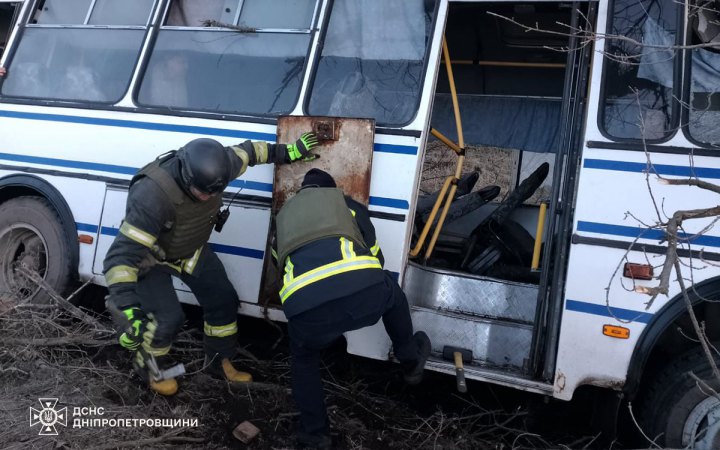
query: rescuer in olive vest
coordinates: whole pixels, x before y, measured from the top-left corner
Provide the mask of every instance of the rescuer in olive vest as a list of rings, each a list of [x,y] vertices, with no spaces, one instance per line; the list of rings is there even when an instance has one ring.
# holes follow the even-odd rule
[[[172,365],[168,353],[174,338],[183,326],[184,315],[173,286],[172,276],[177,277],[190,287],[204,311],[204,325],[206,365],[210,372],[238,382],[252,381],[250,374],[236,371],[230,361],[236,348],[238,297],[221,262],[207,243],[213,229],[218,221],[224,221],[222,194],[230,181],[244,173],[248,166],[267,163],[283,164],[312,157],[308,152],[317,145],[317,139],[313,133],[306,133],[294,144],[286,145],[247,141],[235,146],[225,147],[213,139],[194,139],[180,149],[163,155],[140,170],[132,179],[127,200],[126,215],[104,261],[104,274],[109,290],[109,302],[112,308],[123,312],[131,327],[119,337],[121,345],[135,352],[134,367],[156,392],[165,395],[173,395],[178,389],[176,379],[156,380],[150,378],[145,360],[150,354],[161,369]]]
[[[331,444],[319,364],[321,351],[346,332],[373,325],[381,319],[392,342],[395,356],[401,363],[406,383],[419,384],[431,349],[429,337],[422,331],[414,333],[406,297],[394,278],[383,269],[384,260],[366,207],[343,194],[329,174],[318,169],[311,169],[304,177],[300,191],[283,206],[276,217],[277,260],[284,273],[280,296],[288,323],[291,353],[291,373],[293,395],[300,414],[299,444],[329,449]]]

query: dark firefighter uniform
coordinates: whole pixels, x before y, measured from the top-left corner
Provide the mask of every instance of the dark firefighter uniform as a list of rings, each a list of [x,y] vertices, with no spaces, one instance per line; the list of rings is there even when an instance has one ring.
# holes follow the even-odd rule
[[[383,270],[384,260],[366,207],[343,194],[330,175],[317,169],[312,169],[306,175],[300,191],[284,205],[277,215],[277,255],[284,272],[280,296],[288,323],[292,361],[291,370],[293,396],[301,413],[298,437],[301,444],[325,447],[329,445],[329,427],[319,366],[321,351],[346,332],[373,325],[381,318],[393,344],[395,357],[403,364],[407,382],[414,384],[419,383],[431,344],[424,332],[414,335],[407,301],[403,292],[388,272]]]
[[[228,181],[243,174],[249,166],[266,163],[290,163],[293,159],[288,146],[246,141],[236,146],[224,147],[215,140],[202,139],[193,141],[185,147],[197,142],[211,143],[223,164],[217,163],[225,178],[215,185],[216,195],[206,196],[204,201],[198,201],[184,181],[182,150],[168,153],[142,168],[132,180],[127,200],[126,215],[104,261],[104,273],[113,303],[121,309],[140,304],[141,309],[153,319],[142,333],[142,348],[150,355],[161,357],[168,353],[175,336],[183,326],[184,315],[173,287],[172,276],[178,277],[190,287],[204,311],[205,352],[212,360],[233,357],[237,331],[236,317],[239,299],[219,259],[207,243],[222,205],[222,192]],[[173,379],[174,386],[165,393],[169,395],[178,389]],[[142,364],[140,352],[136,352],[137,363]]]

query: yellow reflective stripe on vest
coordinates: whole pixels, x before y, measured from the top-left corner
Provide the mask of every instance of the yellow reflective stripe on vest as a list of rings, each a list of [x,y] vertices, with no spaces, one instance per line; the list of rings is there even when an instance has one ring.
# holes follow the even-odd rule
[[[351,259],[357,256],[354,251],[354,241],[350,240],[340,236],[340,239],[341,252],[343,259],[348,260],[346,259]]]
[[[108,286],[118,283],[126,282],[133,283],[137,282],[138,274],[138,269],[130,266],[123,265],[119,265],[111,268],[105,275],[106,282]]]
[[[353,209],[349,208],[350,211],[353,217],[357,216],[356,215],[356,213]]]
[[[378,253],[380,249],[378,241],[376,240],[374,245],[370,248],[370,250],[373,256],[377,256]]]
[[[151,248],[153,247],[157,240],[157,238],[146,232],[126,222],[123,222],[119,230],[119,232],[127,237],[132,240],[146,247]]]
[[[383,269],[377,258],[370,256],[361,256],[330,263],[307,272],[293,279],[291,283],[284,285],[280,292],[281,303],[284,303],[288,297],[298,290],[312,283],[343,273],[363,269],[368,269],[372,268]]]
[[[181,264],[182,270],[189,274],[192,274],[196,266],[202,251],[202,247],[195,251],[195,252],[191,258],[184,260]]]
[[[291,283],[294,277],[293,272],[294,267],[291,261],[289,255],[286,259],[285,269],[285,273],[283,281],[283,284],[286,285]]]
[[[224,337],[232,335],[237,333],[237,322],[233,322],[229,324],[224,325],[216,326],[211,325],[206,322],[204,324],[204,331],[205,335],[215,337]]]

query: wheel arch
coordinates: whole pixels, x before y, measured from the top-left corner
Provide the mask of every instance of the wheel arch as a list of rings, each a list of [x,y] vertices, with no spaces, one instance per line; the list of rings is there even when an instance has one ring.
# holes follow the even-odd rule
[[[25,196],[40,196],[47,200],[57,213],[60,218],[64,233],[69,243],[78,242],[77,229],[71,209],[60,192],[46,180],[36,176],[25,174],[13,174],[0,179],[0,204],[13,198]],[[73,278],[78,279],[79,253],[79,245],[71,245],[71,267],[73,267]]]
[[[662,358],[682,353],[693,345],[689,339],[685,339],[687,345],[670,345],[678,343],[674,335],[683,333],[681,327],[690,318],[682,292],[674,297],[655,314],[650,323],[646,326],[635,347],[628,369],[623,391],[631,401],[639,391],[646,369]],[[720,277],[715,277],[703,281],[687,288],[687,292],[694,310],[700,321],[705,321],[706,332],[711,340],[720,333],[720,318],[715,314],[709,314],[707,310],[714,311],[720,309],[720,304],[713,302],[704,302],[703,298],[720,298]]]

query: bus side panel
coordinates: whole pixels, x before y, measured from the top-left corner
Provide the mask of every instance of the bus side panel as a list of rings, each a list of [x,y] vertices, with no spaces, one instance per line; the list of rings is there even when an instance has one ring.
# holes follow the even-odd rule
[[[646,303],[651,297],[634,291],[639,286],[657,286],[659,280],[641,281],[623,277],[623,265],[627,262],[660,266],[665,260],[664,255],[627,250],[633,243],[665,246],[661,228],[647,229],[663,222],[677,210],[709,207],[717,204],[716,195],[696,188],[661,185],[655,173],[647,174],[649,158],[659,175],[669,178],[687,178],[676,174],[689,173],[692,164],[708,182],[716,177],[720,163],[716,158],[697,156],[693,158],[681,153],[644,153],[640,141],[628,145],[628,150],[613,150],[600,147],[609,139],[600,132],[598,124],[599,106],[601,102],[602,54],[606,40],[599,40],[596,44],[582,160],[580,170],[573,228],[575,239],[584,239],[571,245],[554,383],[554,396],[570,400],[576,387],[587,384],[620,389],[624,386],[630,361],[639,337],[656,312],[680,291],[672,276],[668,295],[658,297],[648,309]],[[693,272],[693,284],[720,274],[720,269],[704,264],[707,268]],[[624,327],[630,331],[627,340],[603,335],[604,325]],[[691,235],[704,229],[713,219],[702,219],[684,222],[685,231]],[[667,144],[689,149],[693,147],[679,130]],[[605,31],[608,12],[606,2],[600,2],[598,31]],[[705,235],[710,243],[706,250],[714,252],[719,232],[711,228]],[[591,148],[587,147],[587,141],[597,141]],[[691,264],[688,259],[682,258],[683,264]]]

